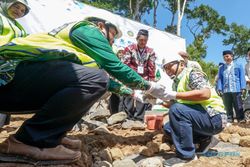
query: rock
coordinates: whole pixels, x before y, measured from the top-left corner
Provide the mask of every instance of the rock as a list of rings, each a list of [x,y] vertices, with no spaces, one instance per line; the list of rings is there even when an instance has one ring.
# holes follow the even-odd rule
[[[140,149],[140,154],[143,155],[148,156],[152,156],[157,153],[159,152],[159,145],[155,143],[151,142],[148,142],[146,146],[142,146]]]
[[[137,167],[137,166],[133,160],[129,159],[125,159],[121,160],[117,160],[113,162],[113,167]]]
[[[229,137],[228,141],[233,144],[237,144],[238,145],[240,141],[241,136],[238,134],[233,134]]]
[[[163,167],[163,163],[161,159],[154,157],[150,158],[147,158],[141,161],[138,165],[140,167]]]
[[[127,118],[127,114],[124,112],[120,112],[115,114],[114,113],[111,117],[110,116],[107,120],[108,125],[111,125],[122,122]]]
[[[156,153],[160,152],[159,151],[159,145],[156,143],[152,142],[148,142],[146,145],[148,148],[152,150]]]
[[[161,144],[165,142],[165,138],[164,134],[158,134],[153,137],[153,142]]]
[[[231,137],[231,134],[225,133],[220,133],[219,135],[219,139],[223,141],[224,142],[228,142],[230,137]]]
[[[90,132],[94,132],[92,133],[99,135],[106,134],[110,134],[110,132],[107,128],[107,127],[103,125],[99,127],[98,127],[92,131]]]
[[[93,158],[94,162],[99,161],[101,161],[101,157],[98,156],[100,155],[96,152],[92,152],[91,154]]]
[[[243,159],[243,163],[245,167],[250,167],[250,156],[245,157]]]
[[[112,148],[110,151],[111,155],[113,160],[119,160],[124,158],[124,156],[122,152],[119,148]]]
[[[96,161],[93,166],[94,167],[112,167],[112,164],[106,161]]]
[[[145,124],[139,121],[127,120],[126,121],[122,123],[122,128],[125,129],[140,130],[145,130],[146,126]]]
[[[99,156],[100,156],[102,160],[107,161],[111,163],[113,162],[111,153],[109,148],[108,148],[106,149],[105,149],[99,152]]]
[[[166,143],[164,143],[159,146],[159,151],[166,152],[171,150],[171,147]]]
[[[92,130],[97,128],[101,126],[106,126],[108,125],[104,123],[99,121],[85,119],[85,121],[84,119],[82,124],[84,124],[88,126],[89,130]]]
[[[142,146],[142,148],[141,146],[139,150],[141,155],[144,155],[148,157],[155,155],[154,154],[153,150],[148,149],[146,146]]]
[[[242,137],[240,140],[239,145],[243,147],[250,147],[250,136],[244,136],[246,137]]]
[[[105,109],[98,109],[92,112],[91,113],[89,116],[90,119],[92,120],[96,120],[109,117],[111,115],[109,110]]]

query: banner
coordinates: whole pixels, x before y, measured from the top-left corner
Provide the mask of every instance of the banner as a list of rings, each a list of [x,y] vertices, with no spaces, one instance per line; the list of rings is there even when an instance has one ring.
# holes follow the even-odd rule
[[[64,24],[69,22],[82,20],[86,17],[91,16],[95,16],[112,21],[116,22],[119,26],[123,34],[121,38],[115,41],[115,47],[125,47],[132,43],[136,43],[136,36],[139,29],[145,29],[149,31],[149,38],[147,46],[153,48],[156,53],[157,59],[157,68],[160,68],[163,57],[168,58],[166,57],[174,56],[180,51],[185,51],[185,39],[179,37],[175,35],[162,31],[156,29],[151,27],[129,19],[117,15],[105,10],[96,8],[77,1],[71,0],[28,0],[29,5],[31,9],[29,14],[23,18],[19,20],[29,34],[40,32],[48,32]],[[161,71],[161,82],[171,90],[171,80]]]

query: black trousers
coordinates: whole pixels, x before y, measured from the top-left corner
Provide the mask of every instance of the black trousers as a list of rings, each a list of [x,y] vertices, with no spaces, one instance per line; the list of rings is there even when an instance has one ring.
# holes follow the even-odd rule
[[[113,114],[123,111],[123,101],[122,103],[123,97],[116,94],[112,93],[109,99],[109,106],[108,106],[111,113],[112,114]]]
[[[231,92],[227,93],[223,93],[223,96],[222,96],[224,104],[227,114],[228,120],[231,121],[233,120],[233,108],[234,108],[236,116],[236,119],[239,121],[244,119],[243,104],[241,97],[241,92],[236,92],[232,93]]]
[[[123,98],[123,108],[124,110],[127,114],[129,119],[135,120],[144,121],[144,117],[145,113],[146,110],[150,110],[152,109],[152,105],[148,103],[142,103],[138,101],[135,101],[132,97],[128,96],[124,97]]]
[[[85,67],[74,63],[62,60],[54,60],[56,61],[40,62],[22,62],[17,66],[14,79],[8,84],[0,88],[0,109],[10,111],[20,111],[20,115],[24,111],[38,109],[38,110],[33,117],[25,121],[15,135],[18,140],[26,144],[42,148],[54,147],[58,145],[61,139],[81,118],[89,109],[106,91],[109,79],[105,72],[99,69]]]

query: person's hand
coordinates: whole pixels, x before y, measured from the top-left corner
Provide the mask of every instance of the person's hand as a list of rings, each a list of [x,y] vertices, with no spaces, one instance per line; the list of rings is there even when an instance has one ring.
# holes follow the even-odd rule
[[[144,93],[152,95],[153,97],[160,98],[162,94],[165,90],[165,86],[162,85],[158,83],[154,82],[150,82],[150,86],[149,90],[148,90]]]
[[[142,103],[146,103],[144,101],[144,95],[142,91],[140,90],[134,90],[132,96],[133,99],[138,101]]]
[[[216,91],[219,96],[222,97],[223,94],[221,90],[218,90]]]
[[[146,94],[142,91],[140,90],[134,90],[133,94],[132,95],[133,99],[138,101],[142,103],[149,103],[153,105],[157,104],[156,103],[157,98],[156,100],[156,98],[148,94]]]
[[[150,82],[151,86],[149,90],[146,91],[146,94],[149,94],[164,101],[175,99],[176,99],[176,96],[177,92],[169,90],[165,90],[167,89],[162,85],[154,82]]]
[[[246,89],[242,89],[241,92],[241,96],[242,100],[245,100],[247,96],[247,92]]]
[[[176,99],[177,92],[175,91],[169,90],[165,90],[163,93],[161,100],[166,101],[172,100]]]

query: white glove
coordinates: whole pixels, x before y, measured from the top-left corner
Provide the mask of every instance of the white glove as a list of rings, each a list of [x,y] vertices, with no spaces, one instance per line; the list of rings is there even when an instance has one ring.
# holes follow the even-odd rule
[[[161,98],[160,99],[164,101],[167,101],[176,99],[176,96],[177,92],[175,91],[169,90],[165,90]]]
[[[164,91],[165,91],[165,87],[162,85],[155,82],[150,82],[150,89],[145,92],[147,94],[149,94],[157,98],[160,98]]]
[[[133,99],[138,101],[142,103],[146,103],[144,101],[144,95],[142,91],[140,90],[134,90],[134,92],[132,96]]]
[[[175,99],[176,99],[176,96],[177,92],[169,90],[165,90],[167,89],[162,85],[154,82],[150,82],[151,86],[149,90],[146,91],[146,94],[149,94],[164,101]]]

